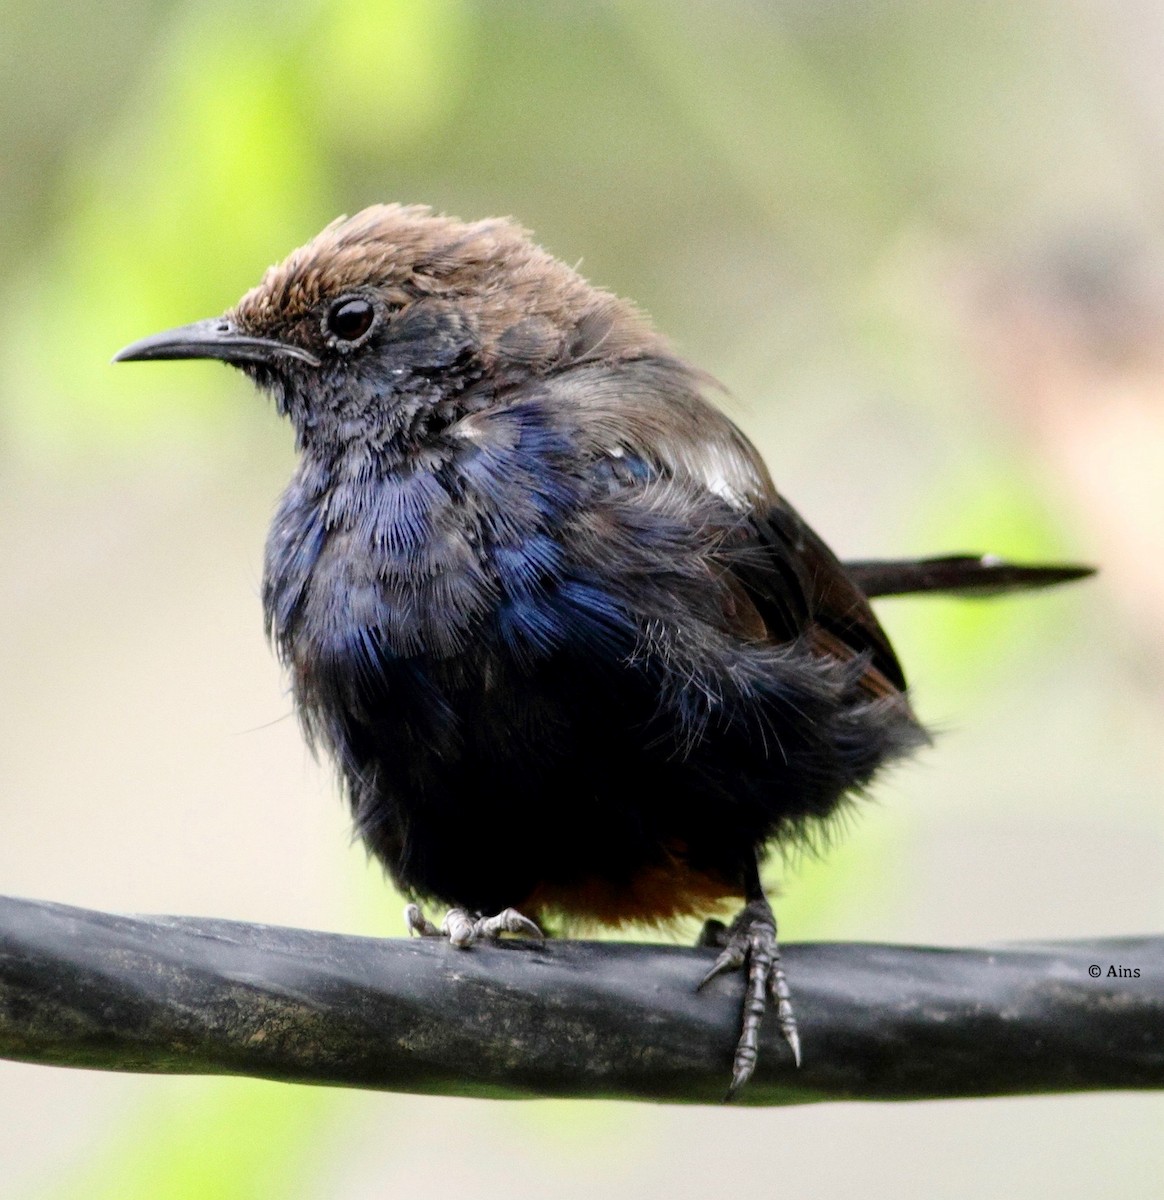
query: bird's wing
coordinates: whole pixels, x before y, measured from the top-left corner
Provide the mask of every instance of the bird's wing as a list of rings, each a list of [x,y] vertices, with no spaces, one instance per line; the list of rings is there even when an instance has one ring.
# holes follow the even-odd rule
[[[846,661],[865,659],[861,689],[879,695],[905,690],[904,673],[865,596],[827,545],[777,492],[757,451],[739,430],[701,395],[708,381],[678,360],[654,358],[615,367],[604,365],[564,374],[554,388],[570,407],[584,442],[598,461],[617,461],[628,489],[643,477],[672,479],[695,494],[715,498],[729,515],[730,532],[714,555],[726,626],[746,640],[782,643],[802,639],[822,655]]]
[[[821,652],[843,659],[867,654],[869,664],[864,682],[867,689],[878,693],[907,687],[903,670],[864,593],[858,588],[832,551],[783,497],[775,496],[766,509],[755,510],[750,519],[761,554],[746,554],[735,570],[773,635],[788,637],[802,631]],[[802,624],[794,631],[779,623],[788,609],[790,594],[794,594],[802,606]],[[792,593],[791,579],[795,579],[797,591]]]

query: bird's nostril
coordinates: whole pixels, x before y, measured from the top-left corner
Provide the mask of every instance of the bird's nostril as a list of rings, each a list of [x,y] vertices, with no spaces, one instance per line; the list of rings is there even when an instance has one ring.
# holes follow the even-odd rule
[[[217,324],[216,329],[217,333],[229,333],[231,328],[229,321],[223,320]]]

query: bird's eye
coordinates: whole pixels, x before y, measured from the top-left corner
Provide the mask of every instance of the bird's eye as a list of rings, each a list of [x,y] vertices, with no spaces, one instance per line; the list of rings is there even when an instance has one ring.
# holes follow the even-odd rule
[[[329,309],[324,322],[326,332],[338,340],[344,342],[355,342],[365,335],[373,324],[375,313],[374,305],[367,299],[360,297],[350,297],[336,302]]]

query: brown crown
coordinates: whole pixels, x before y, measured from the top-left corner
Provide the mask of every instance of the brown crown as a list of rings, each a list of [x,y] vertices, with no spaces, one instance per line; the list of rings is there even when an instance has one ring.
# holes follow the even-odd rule
[[[484,346],[496,345],[504,333],[520,328],[539,340],[558,341],[576,330],[606,356],[665,349],[645,317],[631,304],[590,285],[580,275],[535,244],[524,229],[503,217],[468,223],[432,212],[428,207],[392,204],[371,206],[353,216],[339,218],[280,263],[269,268],[260,283],[242,298],[230,315],[245,331],[264,336],[285,335],[330,300],[359,288],[376,288],[396,305],[431,297],[460,304],[476,323]]]

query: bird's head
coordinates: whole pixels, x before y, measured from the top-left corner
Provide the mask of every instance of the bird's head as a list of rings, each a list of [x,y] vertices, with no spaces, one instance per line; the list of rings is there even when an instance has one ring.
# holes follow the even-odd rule
[[[478,407],[532,376],[590,360],[629,357],[663,350],[663,342],[633,305],[597,288],[532,242],[527,232],[504,218],[466,223],[417,206],[379,205],[334,222],[266,275],[226,314],[150,336],[123,349],[114,361],[213,357],[240,367],[273,395],[295,424],[302,442],[386,434],[406,424],[456,416],[456,397],[470,394]]]

